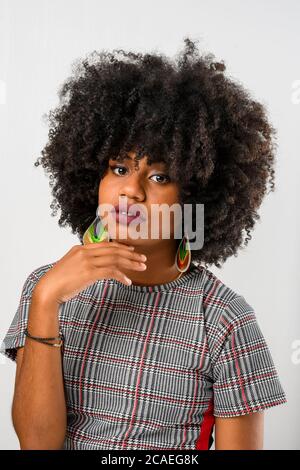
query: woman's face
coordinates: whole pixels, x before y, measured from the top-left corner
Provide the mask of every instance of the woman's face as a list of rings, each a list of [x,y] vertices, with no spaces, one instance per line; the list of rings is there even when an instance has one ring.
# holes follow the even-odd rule
[[[135,167],[136,163],[134,160],[135,152],[128,152],[128,158],[120,162],[110,159],[105,173],[99,184],[98,199],[98,204],[111,204],[113,209],[115,205],[124,203],[126,207],[125,210],[130,211],[130,205],[135,203],[134,214],[140,209],[145,220],[138,222],[135,221],[127,223],[117,221],[115,216],[105,211],[102,213],[100,210],[101,217],[108,215],[108,221],[113,220],[115,223],[116,237],[111,236],[112,240],[143,246],[153,246],[158,243],[161,243],[162,237],[166,241],[174,238],[174,218],[170,209],[173,204],[178,203],[179,192],[178,185],[171,181],[168,175],[167,166],[164,162],[153,163],[149,166],[146,161],[145,157],[138,161],[138,168]],[[158,215],[154,215],[154,204],[158,205],[156,210]],[[159,207],[162,203],[166,207],[160,212]],[[156,230],[155,235],[151,237],[152,230]],[[140,235],[133,236],[131,230]],[[122,235],[119,233],[122,228]],[[163,237],[163,228],[165,234]]]

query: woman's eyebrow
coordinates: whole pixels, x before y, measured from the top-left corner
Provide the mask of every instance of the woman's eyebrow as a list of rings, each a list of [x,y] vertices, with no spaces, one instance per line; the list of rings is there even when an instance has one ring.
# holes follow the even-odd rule
[[[169,168],[168,167],[167,163],[163,160],[159,160],[161,161],[152,162],[151,161],[150,166],[152,166],[156,164],[160,164],[164,166],[165,169]],[[131,163],[134,163],[134,158],[130,157],[129,155],[125,155],[124,158],[126,160],[130,160]],[[114,159],[113,161],[115,161]]]

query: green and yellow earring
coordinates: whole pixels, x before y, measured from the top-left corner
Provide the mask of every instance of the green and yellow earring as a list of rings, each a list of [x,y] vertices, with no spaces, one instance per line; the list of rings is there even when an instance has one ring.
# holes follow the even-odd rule
[[[101,221],[101,219],[98,213],[99,205],[96,212],[97,217],[94,220],[89,226],[85,232],[82,239],[84,245],[91,243],[98,243],[104,241],[110,241],[110,238],[108,232],[105,228]]]
[[[186,233],[185,233],[182,239],[179,244],[176,255],[175,260],[176,266],[178,270],[179,271],[183,273],[184,272],[188,270],[191,262],[191,253],[189,239]]]

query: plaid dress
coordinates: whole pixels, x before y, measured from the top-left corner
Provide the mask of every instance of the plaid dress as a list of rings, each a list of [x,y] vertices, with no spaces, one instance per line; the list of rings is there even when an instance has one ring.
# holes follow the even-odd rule
[[[192,262],[189,270],[178,279],[165,284],[150,286],[126,285],[114,279],[99,280],[59,307],[60,328],[65,338],[63,351],[63,375],[67,408],[67,430],[63,449],[161,449],[209,449],[213,442],[214,417],[232,417],[247,414],[286,403],[287,399],[279,379],[272,357],[258,323],[255,312],[242,295],[237,294],[210,271],[202,266]],[[25,281],[17,311],[2,343],[0,351],[12,360],[16,361],[16,349],[25,344],[24,330],[27,324],[32,290],[36,283],[55,263],[51,263],[34,270]]]

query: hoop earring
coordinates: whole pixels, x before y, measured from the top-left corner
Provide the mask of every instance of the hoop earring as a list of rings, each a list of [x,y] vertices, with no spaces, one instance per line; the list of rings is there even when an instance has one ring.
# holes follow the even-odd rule
[[[183,273],[184,272],[188,270],[191,262],[191,253],[188,235],[186,234],[185,233],[182,239],[179,244],[176,254],[175,259],[175,263],[178,270],[179,271]]]

